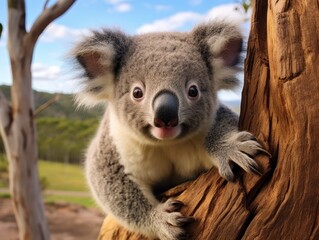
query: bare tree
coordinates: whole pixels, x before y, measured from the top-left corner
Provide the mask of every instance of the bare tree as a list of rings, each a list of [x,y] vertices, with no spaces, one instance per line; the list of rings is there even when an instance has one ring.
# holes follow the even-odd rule
[[[12,197],[16,219],[19,229],[19,233],[20,239],[30,239],[34,240],[41,239],[50,239],[49,232],[44,213],[44,207],[41,195],[37,166],[37,156],[36,131],[34,121],[34,105],[33,101],[31,64],[35,45],[40,35],[50,23],[68,10],[76,0],[59,0],[48,8],[48,1],[45,2],[43,11],[35,21],[29,31],[26,30],[25,21],[26,10],[24,0],[8,0],[8,36],[7,45],[10,58],[12,77],[12,84],[11,95],[12,105],[9,104],[2,93],[0,93],[0,128],[6,151],[9,162],[10,190]]]
[[[218,172],[214,169],[202,175],[194,181],[170,190],[167,195],[183,201],[186,205],[182,210],[183,214],[195,216],[197,220],[189,226],[190,239],[201,239],[205,240],[216,239],[258,239],[262,240],[271,239],[319,239],[319,163],[318,159],[319,153],[319,55],[319,11],[317,0],[297,1],[257,0],[253,2],[254,8],[245,66],[245,80],[241,107],[240,128],[252,132],[271,153],[273,158],[263,156],[257,159],[264,168],[262,176],[240,175],[237,183],[229,183],[219,177]],[[109,216],[104,222],[99,240],[145,239],[122,228]]]

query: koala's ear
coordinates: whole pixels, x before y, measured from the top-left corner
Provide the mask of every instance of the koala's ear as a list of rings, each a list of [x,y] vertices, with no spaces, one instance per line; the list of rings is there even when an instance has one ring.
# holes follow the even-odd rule
[[[191,33],[193,38],[198,46],[201,53],[210,68],[213,78],[216,83],[217,90],[224,89],[232,89],[237,86],[239,82],[235,75],[239,69],[236,65],[239,61],[242,48],[242,41],[243,43],[240,27],[232,23],[224,21],[217,21],[215,22],[211,22],[199,25]]]
[[[94,105],[99,102],[112,99],[115,90],[114,85],[115,78],[117,73],[120,68],[123,57],[128,50],[130,43],[130,38],[120,31],[105,29],[99,32],[97,31],[92,32],[91,36],[87,37],[82,41],[72,50],[71,55],[77,67],[82,70],[83,84],[82,91],[76,95],[76,100],[79,105],[84,105],[89,106]]]

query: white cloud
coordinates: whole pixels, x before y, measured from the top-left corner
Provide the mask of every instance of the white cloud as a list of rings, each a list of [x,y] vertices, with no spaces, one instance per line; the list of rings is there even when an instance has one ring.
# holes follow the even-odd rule
[[[67,69],[63,69],[57,65],[48,65],[41,63],[33,63],[32,66],[33,84],[33,88],[40,91],[44,91],[54,93],[52,92],[69,93],[73,93],[79,91],[79,86],[78,81],[75,80],[73,75]]]
[[[89,33],[89,30],[85,29],[73,29],[66,26],[53,23],[51,23],[46,29],[41,36],[40,39],[41,40],[45,42],[51,42],[59,40],[68,40],[73,41],[80,38]]]
[[[167,18],[157,20],[151,23],[142,25],[141,27],[137,29],[137,33],[142,33],[160,31],[174,31],[179,30],[186,25],[190,24],[194,25],[202,21],[205,21],[217,19],[222,19],[232,21],[238,23],[242,23],[250,18],[245,12],[243,7],[239,4],[234,4],[227,4],[215,7],[211,9],[205,14],[201,14],[193,12],[183,12],[177,13]]]
[[[41,63],[35,63],[33,64],[32,65],[32,72],[33,78],[35,81],[40,80],[54,80],[60,78],[61,74],[61,69],[60,67],[56,65],[52,65],[48,66]]]
[[[152,23],[143,25],[139,28],[138,27],[137,33],[144,33],[158,31],[173,31],[178,29],[182,27],[187,23],[194,23],[198,22],[203,19],[202,15],[192,12],[181,12],[164,19],[158,20]]]
[[[58,79],[53,82],[45,81],[34,81],[33,84],[33,89],[37,90],[38,91],[43,91],[53,93],[73,93],[81,91],[77,80],[69,78],[68,79],[64,78],[65,79]]]
[[[132,7],[130,4],[126,3],[121,3],[115,6],[116,11],[121,12],[127,12],[131,11]]]
[[[225,101],[240,101],[241,99],[241,91],[237,90],[239,91],[222,90],[218,92],[218,96],[220,100]]]
[[[118,12],[125,13],[123,12],[128,12],[132,10],[132,5],[130,4],[125,0],[106,0],[106,2],[107,4],[112,5],[113,8],[111,10]]]
[[[217,20],[215,19],[227,20],[232,21],[238,23],[243,23],[249,19],[250,15],[246,13],[242,5],[238,3],[233,3],[235,4],[228,4],[222,5],[215,7],[208,11],[205,17],[206,20]]]

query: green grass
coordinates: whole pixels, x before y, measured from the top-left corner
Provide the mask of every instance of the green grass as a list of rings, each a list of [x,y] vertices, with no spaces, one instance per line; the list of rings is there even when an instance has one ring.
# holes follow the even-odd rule
[[[8,193],[0,193],[0,199],[7,199],[11,198],[11,195]]]
[[[8,188],[8,182],[5,180],[0,178],[0,188]]]
[[[66,191],[81,191],[88,192],[85,181],[83,169],[79,166],[46,161],[38,161],[39,172],[40,178],[45,177],[48,181],[48,185],[47,189]]]
[[[45,190],[74,191],[89,192],[84,178],[84,172],[81,166],[39,160],[38,164],[40,179],[44,178],[47,183],[47,186]],[[74,203],[79,204],[86,207],[95,207],[96,205],[91,197],[87,196],[73,196],[51,195],[44,195],[44,201],[48,203],[57,202],[63,202]],[[2,173],[7,172],[8,162],[4,158],[4,156],[0,154],[0,169],[2,169]],[[9,188],[6,180],[0,178],[0,188]],[[11,195],[4,193],[0,194],[0,198],[9,198]]]
[[[40,179],[45,178],[48,182],[47,190],[48,189],[66,191],[78,191],[89,192],[85,182],[83,169],[78,165],[65,164],[61,163],[39,160],[38,164]],[[8,163],[4,156],[0,154],[0,174],[8,171]],[[5,180],[0,178],[0,187],[8,187]]]
[[[70,196],[51,195],[45,195],[44,197],[44,201],[47,203],[65,202],[69,203],[73,203],[81,205],[87,207],[94,207],[98,206],[96,205],[91,197]]]
[[[4,155],[2,154],[0,154],[0,188],[6,188],[8,185],[8,181],[6,175],[7,177],[8,167],[8,163]]]

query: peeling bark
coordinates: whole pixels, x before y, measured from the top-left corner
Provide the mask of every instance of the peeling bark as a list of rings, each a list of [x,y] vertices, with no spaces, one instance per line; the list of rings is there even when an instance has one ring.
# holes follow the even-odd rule
[[[319,153],[319,77],[319,6],[316,0],[301,1],[256,0],[252,18],[251,32],[249,37],[247,57],[245,63],[245,80],[242,98],[240,124],[240,129],[247,130],[255,134],[259,140],[272,155],[271,160],[266,156],[260,156],[256,159],[263,167],[263,175],[259,177],[245,174],[240,176],[236,183],[229,183],[221,179],[215,169],[211,170],[192,182],[186,184],[185,188],[181,191],[177,188],[170,190],[167,195],[183,201],[186,205],[181,211],[187,215],[194,215],[197,221],[189,226],[187,230],[191,235],[191,239],[313,239],[319,239],[319,163],[318,159]],[[111,218],[107,216],[101,230],[99,239],[145,239],[122,228]]]

